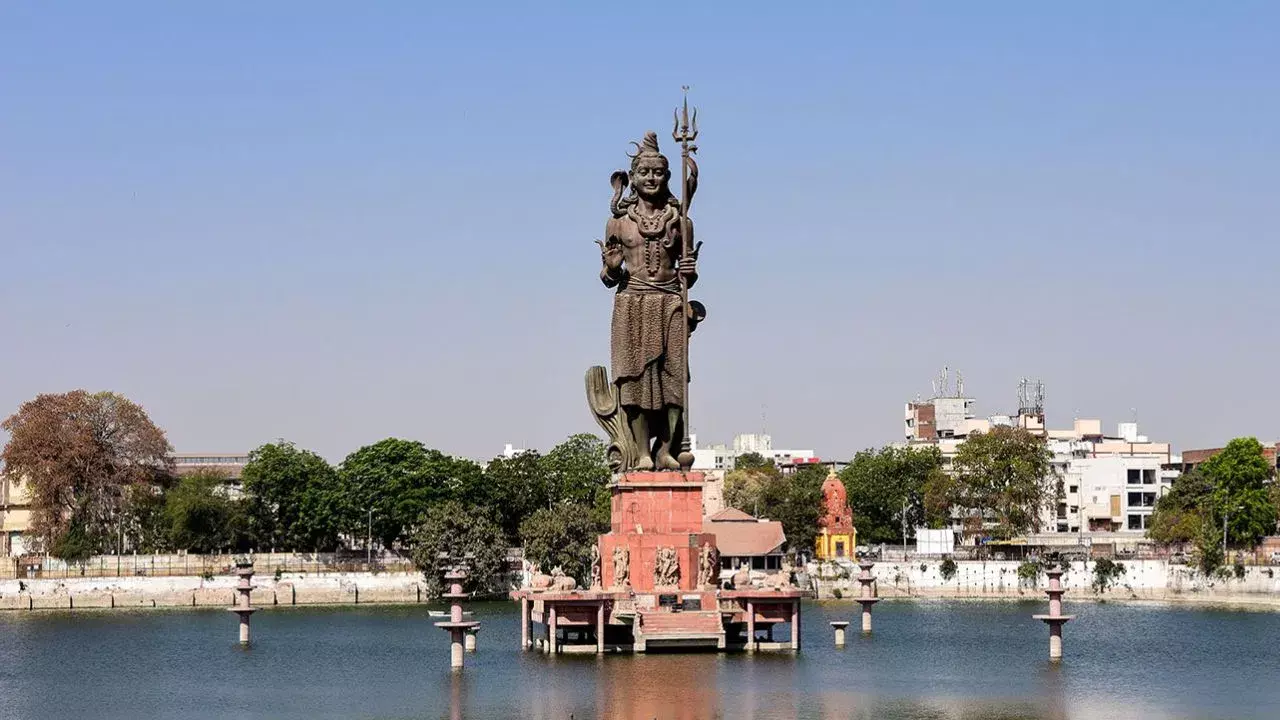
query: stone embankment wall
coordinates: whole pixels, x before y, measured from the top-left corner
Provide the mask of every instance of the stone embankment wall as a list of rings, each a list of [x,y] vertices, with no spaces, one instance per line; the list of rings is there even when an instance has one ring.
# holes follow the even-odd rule
[[[1168,563],[1164,560],[1123,560],[1116,563],[1125,567],[1125,574],[1114,580],[1111,588],[1101,595],[1092,592],[1095,562],[1072,562],[1062,578],[1063,586],[1069,591],[1068,598],[1085,598],[1250,602],[1280,605],[1280,567],[1249,566],[1241,579],[1207,578],[1192,566]],[[1019,579],[1017,572],[1020,563],[1016,561],[956,561],[956,573],[950,580],[942,577],[939,560],[917,560],[913,562],[877,562],[873,570],[879,597],[986,598],[1014,598],[1043,599],[1047,580],[1042,573],[1034,585]],[[828,572],[816,580],[819,598],[833,598],[837,589],[844,598],[853,598],[858,591],[856,566],[849,578],[833,577]]]
[[[230,606],[234,603],[234,588],[238,580],[233,576],[216,576],[208,580],[197,575],[169,577],[120,577],[12,580],[0,580],[0,610]],[[421,572],[386,572],[382,573],[285,573],[277,580],[272,576],[254,576],[251,602],[255,606],[424,602],[427,598]]]

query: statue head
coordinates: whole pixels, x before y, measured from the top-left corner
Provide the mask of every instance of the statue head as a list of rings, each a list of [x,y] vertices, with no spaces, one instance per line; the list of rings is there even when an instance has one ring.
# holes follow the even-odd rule
[[[667,158],[660,153],[656,133],[648,131],[641,143],[631,143],[637,147],[637,152],[631,156],[631,164],[628,179],[635,193],[649,201],[662,201],[671,194],[668,185],[671,175]]]

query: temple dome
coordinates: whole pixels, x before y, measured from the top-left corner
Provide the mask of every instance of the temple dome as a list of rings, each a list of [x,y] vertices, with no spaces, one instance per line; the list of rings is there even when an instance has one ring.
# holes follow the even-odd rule
[[[847,531],[853,528],[851,512],[847,499],[847,494],[843,483],[837,475],[833,465],[822,485],[823,505],[823,513],[818,525],[831,533],[839,531]]]

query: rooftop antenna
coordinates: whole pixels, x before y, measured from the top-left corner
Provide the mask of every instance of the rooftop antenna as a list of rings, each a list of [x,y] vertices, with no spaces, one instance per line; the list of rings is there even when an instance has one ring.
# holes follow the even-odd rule
[[[1025,415],[1043,417],[1044,413],[1044,401],[1045,395],[1043,382],[1038,380],[1034,381],[1024,377],[1019,380],[1018,395],[1019,415]]]
[[[956,397],[961,399],[964,395],[963,382],[963,378],[961,373],[958,369],[955,374],[956,378]]]

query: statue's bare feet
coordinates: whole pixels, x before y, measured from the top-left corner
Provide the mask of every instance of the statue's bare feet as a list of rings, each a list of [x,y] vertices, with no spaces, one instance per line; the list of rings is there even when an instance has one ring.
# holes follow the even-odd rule
[[[647,455],[643,455],[638,461],[635,468],[640,471],[652,471],[654,468],[654,462],[652,458]]]
[[[662,449],[658,451],[657,462],[659,469],[664,470],[672,470],[676,471],[680,470],[680,464],[667,449]]]

